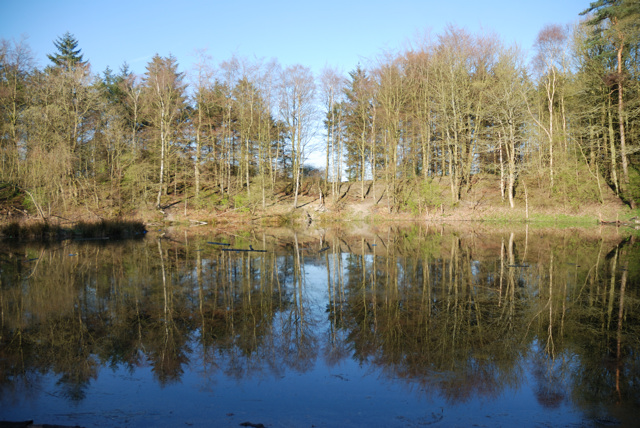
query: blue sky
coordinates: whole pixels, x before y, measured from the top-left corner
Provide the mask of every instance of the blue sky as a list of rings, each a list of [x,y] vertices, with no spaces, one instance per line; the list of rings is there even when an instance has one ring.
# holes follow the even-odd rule
[[[358,63],[366,64],[385,50],[398,50],[428,31],[435,37],[450,23],[474,33],[485,31],[495,32],[506,44],[517,43],[525,50],[530,50],[538,32],[545,24],[571,24],[579,19],[578,14],[588,6],[591,0],[439,0],[351,1],[347,0],[299,1],[270,0],[262,1],[237,0],[233,1],[156,0],[142,1],[0,0],[0,38],[18,40],[25,35],[40,67],[48,65],[46,55],[55,51],[53,41],[68,30],[77,38],[85,58],[91,62],[93,72],[102,72],[108,66],[117,71],[126,60],[134,72],[142,74],[149,59],[156,53],[163,56],[174,54],[182,71],[187,71],[196,60],[195,51],[204,48],[216,64],[235,55],[248,58],[277,59],[282,65],[303,64],[318,74],[326,64],[346,72],[355,68]]]

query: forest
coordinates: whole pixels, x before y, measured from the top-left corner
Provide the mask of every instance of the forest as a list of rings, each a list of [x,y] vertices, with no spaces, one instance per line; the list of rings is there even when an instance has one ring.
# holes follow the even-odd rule
[[[453,207],[481,176],[495,180],[505,207],[515,208],[520,194],[541,195],[551,203],[605,204],[605,192],[614,193],[627,206],[635,209],[640,197],[640,8],[638,0],[599,0],[586,7],[577,26],[548,25],[540,29],[530,60],[516,45],[506,45],[495,35],[473,34],[452,25],[434,37],[417,40],[401,51],[387,52],[345,74],[327,66],[318,76],[303,65],[281,66],[277,60],[231,58],[216,65],[203,55],[192,70],[181,71],[176,57],[153,56],[142,75],[135,75],[127,65],[94,73],[75,36],[68,32],[56,39],[46,67],[39,69],[26,41],[2,40],[0,46],[0,186],[5,200],[20,198],[22,205],[11,208],[43,219],[72,212],[92,212],[108,218],[131,214],[144,207],[153,211],[180,200],[195,209],[263,209],[277,202],[275,194],[286,191],[295,210],[302,187],[312,181],[318,197],[336,203],[342,182],[358,183],[361,198],[379,198],[375,191],[370,196],[364,185],[377,187],[386,193],[388,210],[398,212],[418,203],[428,209],[444,205]],[[310,152],[322,153],[323,167],[309,166]],[[435,183],[446,183],[445,193]]]

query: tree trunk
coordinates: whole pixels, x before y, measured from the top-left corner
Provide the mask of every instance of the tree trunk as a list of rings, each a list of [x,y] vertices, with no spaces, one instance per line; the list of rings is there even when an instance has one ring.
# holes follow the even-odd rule
[[[617,174],[617,167],[615,141],[614,136],[613,121],[610,108],[608,113],[609,121],[609,138],[611,157],[611,170],[612,178],[616,192],[616,195],[619,195],[620,191]]]
[[[513,210],[514,206],[514,196],[515,178],[516,174],[515,169],[515,141],[514,130],[512,125],[510,125],[510,137],[508,145],[508,170],[509,175],[508,182],[508,193],[510,206]]]
[[[202,114],[201,110],[202,106],[198,106],[198,122],[196,130],[196,150],[194,162],[194,168],[195,190],[195,194],[196,204],[199,198],[200,186],[200,168],[201,146],[201,134]]]
[[[624,124],[624,113],[622,73],[622,53],[624,44],[621,43],[617,53],[618,69],[618,109],[619,123],[621,160],[623,172],[623,178],[625,185],[629,185],[628,167],[626,151],[625,129]]]
[[[164,105],[162,105],[161,115],[160,132],[161,151],[160,158],[159,188],[158,191],[156,203],[156,207],[160,208],[161,197],[164,184],[164,174],[165,152],[165,136],[166,132],[165,127],[165,116]]]

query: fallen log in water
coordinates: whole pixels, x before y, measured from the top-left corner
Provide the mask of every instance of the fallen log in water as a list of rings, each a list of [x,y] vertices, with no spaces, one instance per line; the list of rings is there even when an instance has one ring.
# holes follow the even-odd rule
[[[268,251],[264,250],[257,250],[250,248],[252,249],[242,249],[228,248],[230,249],[223,248],[222,251],[237,252],[258,252],[265,253]]]

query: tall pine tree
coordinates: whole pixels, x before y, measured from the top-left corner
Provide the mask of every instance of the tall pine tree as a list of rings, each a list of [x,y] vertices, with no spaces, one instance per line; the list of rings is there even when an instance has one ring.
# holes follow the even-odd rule
[[[632,51],[637,48],[640,38],[640,0],[598,0],[591,3],[589,7],[580,14],[589,16],[587,23],[593,30],[592,43],[598,43],[603,46],[607,45],[604,40],[609,41],[614,48],[617,65],[616,71],[607,77],[611,80],[617,93],[618,101],[618,114],[619,136],[624,187],[624,197],[629,202],[631,207],[635,208],[637,203],[635,194],[631,193],[628,155],[625,124],[627,114],[625,110],[625,96],[626,84],[625,80],[629,71],[626,67],[627,59]]]
[[[54,65],[54,67],[61,67],[65,69],[70,69],[87,65],[87,61],[83,61],[83,56],[80,49],[78,47],[78,41],[68,30],[64,35],[60,37],[53,43],[57,50],[56,53],[47,55],[49,59]]]

